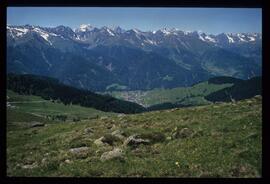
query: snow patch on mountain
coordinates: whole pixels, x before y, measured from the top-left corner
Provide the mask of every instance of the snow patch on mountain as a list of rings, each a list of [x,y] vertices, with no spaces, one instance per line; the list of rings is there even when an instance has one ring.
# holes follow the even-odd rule
[[[168,35],[172,33],[166,28],[162,28],[164,29],[159,30],[166,35]]]
[[[125,32],[125,30],[118,26],[114,26],[110,29],[113,30],[115,33],[120,34],[121,34]]]
[[[34,28],[33,31],[37,32],[41,37],[51,45],[52,45],[52,43],[49,39],[49,34],[48,33],[44,31],[39,28]]]
[[[111,30],[107,28],[106,30],[111,36],[115,36],[115,35]]]
[[[132,31],[133,31],[137,34],[141,34],[141,32],[137,29],[132,29]]]
[[[182,31],[175,28],[163,28],[158,30],[152,31],[141,31],[136,28],[126,31],[122,29],[118,26],[111,28],[104,26],[102,28],[98,28],[94,27],[89,24],[82,24],[79,28],[75,29],[74,33],[70,28],[69,32],[65,31],[64,27],[59,26],[55,28],[44,28],[37,26],[32,26],[28,25],[22,26],[17,26],[7,25],[7,32],[10,37],[17,39],[22,39],[29,31],[30,33],[34,32],[38,33],[48,44],[52,45],[54,40],[53,41],[52,37],[58,37],[65,40],[69,40],[70,39],[76,42],[81,42],[92,43],[91,46],[87,45],[91,48],[99,44],[106,42],[106,38],[112,37],[108,40],[114,39],[116,42],[120,39],[125,40],[132,44],[137,44],[142,45],[146,44],[153,45],[158,45],[165,42],[166,39],[175,39],[181,41],[185,40],[185,37],[191,37],[202,40],[203,42],[212,43],[216,45],[223,44],[235,44],[243,42],[253,42],[261,39],[261,34],[257,33],[224,33],[215,35],[211,34],[207,34],[201,31]],[[187,47],[186,42],[181,44]],[[173,37],[166,37],[169,35],[173,35]],[[134,41],[134,37],[136,38]]]
[[[157,45],[157,43],[156,42],[149,39],[147,39],[143,41],[152,45]]]
[[[242,39],[244,38],[238,37],[242,42],[246,42],[246,40]]]
[[[81,88],[84,88],[84,86],[81,81],[82,80],[77,81],[79,82]]]
[[[89,24],[82,24],[78,27],[80,28],[75,30],[75,31],[80,32],[78,31],[83,32],[90,31],[94,29],[94,27]]]
[[[50,68],[52,65],[48,60],[45,55],[44,52],[41,52],[43,60],[49,65]]]
[[[210,42],[216,43],[216,40],[208,35],[207,36],[206,34],[205,39]]]
[[[188,35],[193,32],[191,31],[183,31],[184,33],[184,35]]]
[[[250,36],[248,37],[249,39],[249,41],[255,41],[255,38]]]
[[[105,66],[106,68],[107,69],[111,72],[113,70],[112,65],[112,63],[109,63],[109,65]]]
[[[18,37],[22,37],[24,35],[29,32],[29,30],[25,28],[13,28],[11,29],[14,30],[15,31],[15,35]],[[9,27],[7,28],[10,29],[12,28]]]
[[[229,43],[234,43],[235,42],[234,39],[227,34],[226,35],[229,41]]]
[[[245,42],[246,42],[248,41],[244,39],[245,37],[243,34],[239,34],[238,32],[237,37],[238,37],[240,41]]]
[[[203,35],[199,34],[199,39],[203,41],[207,41],[201,36]]]
[[[75,39],[77,40],[81,40],[79,36],[80,35],[76,35]]]

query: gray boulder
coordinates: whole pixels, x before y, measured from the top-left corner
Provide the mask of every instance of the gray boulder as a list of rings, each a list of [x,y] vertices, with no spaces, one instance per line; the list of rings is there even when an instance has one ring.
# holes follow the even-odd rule
[[[100,136],[100,138],[95,140],[94,143],[95,144],[98,146],[105,146],[105,143],[102,141],[105,139],[103,135],[101,138]]]
[[[22,167],[24,169],[32,169],[38,167],[37,163],[34,163],[32,164],[23,165]]]
[[[75,154],[79,154],[84,153],[90,148],[86,147],[81,147],[77,148],[73,148],[69,150],[71,152],[69,153]]]
[[[123,159],[125,158],[123,157],[124,153],[123,150],[119,148],[114,148],[112,151],[106,152],[101,155],[100,160],[103,162],[107,160],[116,159],[124,160]]]
[[[120,139],[120,140],[124,140],[125,138],[123,134],[124,134],[124,132],[120,130],[116,130],[112,132],[111,135],[116,137]]]
[[[150,140],[146,139],[142,139],[138,137],[140,136],[136,134],[134,135],[133,135],[127,138],[124,142],[124,146],[129,146],[136,147],[141,144],[149,144],[150,142]]]
[[[89,127],[85,129],[84,132],[86,134],[90,134],[94,132],[95,131],[91,128]]]

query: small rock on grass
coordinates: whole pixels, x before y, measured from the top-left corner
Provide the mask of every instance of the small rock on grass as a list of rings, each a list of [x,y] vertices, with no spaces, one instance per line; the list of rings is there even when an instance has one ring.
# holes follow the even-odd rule
[[[68,158],[67,160],[63,161],[68,164],[72,163],[72,160],[71,162]]]
[[[32,122],[30,126],[32,128],[37,127],[41,127],[45,126],[45,124],[40,122]]]
[[[125,139],[124,135],[122,134],[124,134],[123,131],[119,130],[116,130],[112,132],[111,135],[116,137],[120,139],[121,140]]]
[[[47,158],[43,158],[41,162],[43,164],[45,164],[47,162]]]
[[[86,134],[90,134],[94,132],[95,131],[91,128],[89,127],[85,129],[84,132]]]
[[[105,146],[105,143],[103,142],[104,138],[104,136],[100,137],[100,138],[95,140],[94,143],[95,144],[98,146]]]
[[[117,127],[114,123],[110,129],[112,130],[115,130]]]
[[[149,144],[150,142],[151,141],[147,139],[143,139],[139,138],[139,136],[135,134],[136,135],[133,135],[127,138],[124,142],[124,146],[130,146],[135,147],[139,145],[140,144]]]
[[[22,168],[25,169],[32,169],[38,167],[37,163],[32,163],[34,164],[23,165]]]
[[[114,148],[112,151],[106,152],[101,155],[100,160],[103,162],[107,160],[116,159],[124,160],[123,159],[125,158],[123,157],[124,153],[123,150],[119,148]]]
[[[71,153],[75,154],[79,154],[84,152],[88,150],[90,148],[86,147],[81,147],[77,148],[73,148],[69,150]]]

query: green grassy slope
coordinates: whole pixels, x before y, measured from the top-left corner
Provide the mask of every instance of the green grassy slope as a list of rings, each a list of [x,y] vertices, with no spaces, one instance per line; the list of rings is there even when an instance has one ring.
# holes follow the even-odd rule
[[[65,105],[62,103],[54,102],[47,100],[42,99],[41,97],[29,95],[20,95],[10,90],[7,90],[8,102],[16,108],[7,108],[8,117],[8,122],[23,122],[32,120],[43,121],[48,121],[47,116],[53,116],[62,115],[67,116],[67,120],[72,120],[73,118],[86,119],[96,118],[98,116],[108,116],[116,114],[114,113],[110,113],[97,110],[93,108],[89,108],[76,105]]]
[[[240,100],[250,98],[256,95],[258,95],[262,94],[262,81],[261,77],[255,77],[248,80],[243,81],[239,82],[231,87],[225,88],[219,91],[214,92],[206,96],[205,99],[215,102],[218,101],[231,101],[232,99],[236,100]]]
[[[18,123],[12,121],[14,125],[7,131],[7,176],[60,176],[117,177],[121,176],[144,177],[167,177],[171,176],[180,177],[260,177],[262,160],[262,125],[261,98],[257,97],[233,103],[212,104],[204,106],[148,112],[139,114],[119,116],[113,116],[109,118],[86,119],[79,122],[68,121],[64,123],[50,123],[46,126],[33,128],[23,127],[17,129]],[[113,144],[99,147],[93,141],[116,130],[122,130],[126,138],[131,135],[138,134],[150,140],[150,145],[140,145],[135,149],[128,147],[123,147],[123,141],[113,140]],[[109,160],[104,162],[100,161],[100,157],[105,152],[117,147],[123,148],[123,160]],[[89,148],[83,155],[74,155],[69,152],[70,148],[85,146]],[[190,131],[185,137],[174,137],[176,132],[180,132],[185,128]],[[92,128],[93,133],[88,134],[84,133],[86,128]],[[35,168],[23,168],[27,165],[35,165]],[[74,111],[80,107],[74,106]]]

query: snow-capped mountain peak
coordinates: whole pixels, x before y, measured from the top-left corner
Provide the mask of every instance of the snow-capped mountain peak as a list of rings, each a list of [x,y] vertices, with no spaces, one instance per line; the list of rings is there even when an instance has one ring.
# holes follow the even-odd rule
[[[106,28],[106,31],[110,34],[108,35],[114,36],[115,36],[115,35],[112,30],[111,30],[108,28]]]
[[[106,26],[104,26],[100,29],[101,31],[102,32],[110,36],[115,36],[113,29],[110,28]]]
[[[76,28],[76,32],[83,32],[90,31],[94,29],[94,27],[89,24],[81,24],[77,30]]]
[[[230,35],[232,34],[225,34],[229,42],[230,43],[234,43],[235,42],[232,36]]]
[[[57,34],[50,32],[48,32],[40,28],[36,27],[32,30],[38,34],[46,41],[51,45],[52,45],[52,43],[49,38],[51,36],[59,36]]]
[[[125,32],[125,30],[118,26],[113,26],[111,29],[116,33],[120,34]]]
[[[29,29],[26,28],[12,27],[7,26],[7,29],[13,33],[12,35],[14,38],[15,34],[17,37],[21,37],[29,32]]]
[[[175,29],[160,29],[154,32],[136,29],[131,29],[123,32],[120,27],[113,28],[109,27],[94,27],[86,24],[82,26],[75,31],[65,26],[49,27],[33,26],[27,25],[21,26],[7,25],[6,29],[7,45],[8,52],[7,56],[10,72],[37,73],[43,75],[49,75],[53,76],[62,75],[61,80],[69,82],[70,85],[75,85],[79,83],[79,87],[87,87],[92,85],[97,80],[102,79],[102,81],[91,87],[96,90],[105,90],[109,84],[116,83],[127,86],[130,90],[136,90],[140,89],[145,90],[150,88],[143,88],[145,86],[151,85],[154,89],[157,79],[170,87],[174,87],[191,85],[205,77],[216,75],[226,75],[236,77],[248,77],[260,74],[261,58],[261,33],[224,33],[215,35],[197,31],[187,32]],[[162,83],[158,88],[164,87]],[[125,73],[133,74],[127,76]],[[126,80],[128,76],[131,80]],[[169,76],[170,80],[165,79]],[[174,81],[177,82],[170,86]]]
[[[159,30],[163,33],[163,34],[168,35],[172,33],[173,31],[171,29],[167,28],[163,28]]]
[[[181,44],[186,44],[182,41],[186,38],[198,39],[209,44],[213,44],[222,46],[230,44],[255,43],[261,40],[261,33],[223,33],[215,35],[205,33],[201,31],[182,31],[178,29],[174,28],[163,28],[158,30],[152,31],[142,31],[136,28],[128,30],[127,31],[119,27],[120,26],[108,27],[104,26],[100,28],[95,27],[88,24],[83,24],[74,31],[70,28],[65,26],[58,26],[53,28],[27,25],[19,26],[7,25],[7,35],[16,40],[17,39],[21,39],[29,35],[30,37],[32,33],[37,34],[43,38],[47,43],[51,45],[57,40],[62,39],[66,40],[69,39],[78,42],[92,43],[96,45],[100,43],[112,42],[117,43],[118,39],[127,41],[132,44],[140,45],[144,46],[144,44],[157,45],[164,43],[172,42],[177,43],[172,40],[177,40],[181,42]],[[52,37],[59,37],[56,39]],[[108,40],[105,38],[110,38]]]
[[[187,35],[193,32],[189,30],[187,31],[183,31],[184,35]]]
[[[210,42],[216,43],[216,41],[214,37],[212,36],[214,35],[206,35],[204,39]]]

